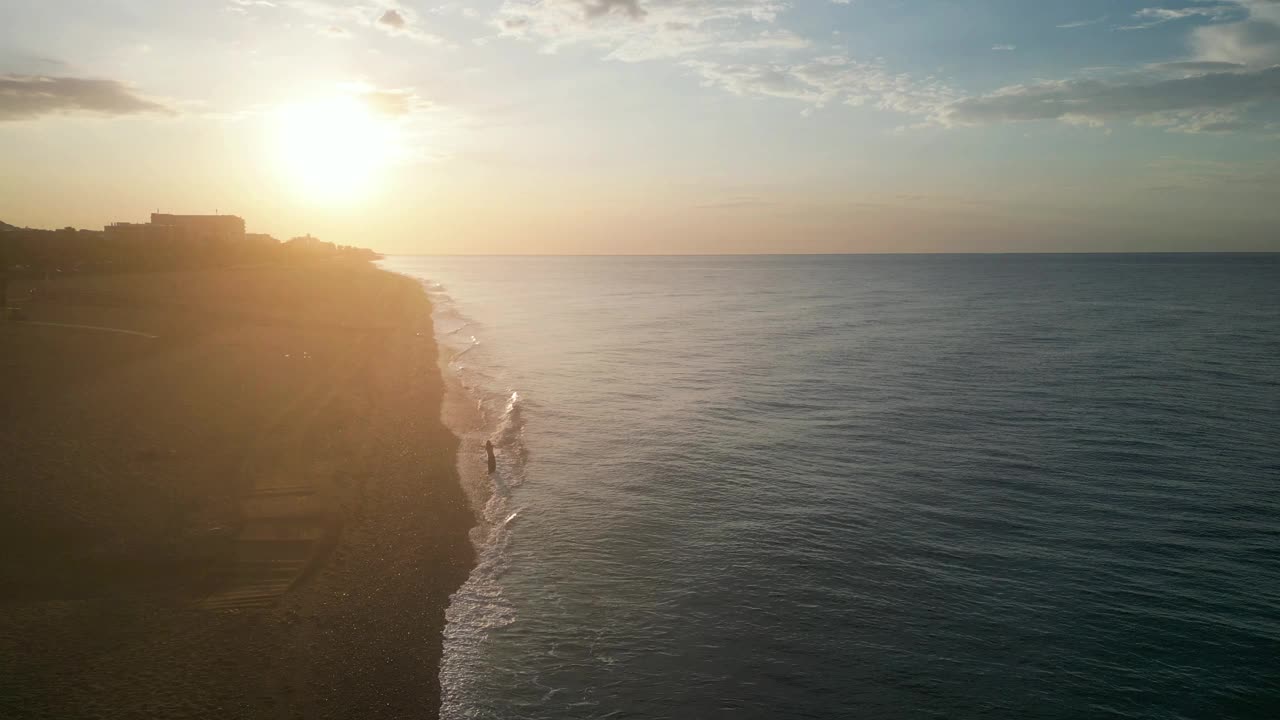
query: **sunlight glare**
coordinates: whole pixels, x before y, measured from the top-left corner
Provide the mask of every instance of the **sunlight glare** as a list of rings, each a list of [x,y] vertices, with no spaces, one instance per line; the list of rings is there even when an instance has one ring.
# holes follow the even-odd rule
[[[336,203],[356,202],[371,193],[380,176],[393,161],[399,143],[398,128],[392,120],[374,111],[359,97],[346,95],[285,106],[278,111],[275,143],[279,156],[280,168],[291,188],[311,202]]]

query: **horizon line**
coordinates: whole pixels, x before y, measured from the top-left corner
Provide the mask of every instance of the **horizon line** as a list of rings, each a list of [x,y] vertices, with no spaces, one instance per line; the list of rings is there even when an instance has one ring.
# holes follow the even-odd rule
[[[457,257],[471,258],[492,257],[636,257],[659,258],[688,257],[820,257],[853,256],[1024,256],[1069,255],[1076,256],[1171,255],[1280,255],[1280,250],[1161,250],[1139,251],[1009,251],[899,252],[759,253],[398,253],[373,250],[383,257]]]

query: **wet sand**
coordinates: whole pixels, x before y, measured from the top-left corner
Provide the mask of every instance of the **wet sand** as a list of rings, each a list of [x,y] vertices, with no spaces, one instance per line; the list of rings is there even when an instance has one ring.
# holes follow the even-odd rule
[[[298,267],[257,267],[188,272],[62,277],[43,282],[29,300],[22,282],[10,290],[23,298],[29,322],[0,323],[0,615],[0,718],[254,717],[361,718],[435,717],[439,704],[438,670],[445,606],[474,563],[468,532],[475,520],[455,475],[457,441],[440,422],[441,383],[427,300],[417,283],[361,263],[337,262]]]

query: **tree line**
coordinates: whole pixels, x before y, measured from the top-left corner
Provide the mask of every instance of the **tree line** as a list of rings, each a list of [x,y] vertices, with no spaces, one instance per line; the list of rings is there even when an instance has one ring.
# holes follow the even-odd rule
[[[379,258],[372,250],[322,241],[308,235],[282,242],[269,235],[247,234],[242,238],[206,238],[177,240],[155,236],[113,236],[107,232],[70,228],[51,230],[19,228],[0,222],[0,269],[13,273],[82,272],[125,272],[155,270],[190,269],[248,264],[291,262],[332,258],[369,260]]]

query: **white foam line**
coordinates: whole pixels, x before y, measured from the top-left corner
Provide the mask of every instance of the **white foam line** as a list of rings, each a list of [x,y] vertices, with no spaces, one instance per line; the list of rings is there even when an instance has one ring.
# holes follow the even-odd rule
[[[27,321],[17,321],[17,324],[73,328],[132,335],[158,340],[159,336],[132,330],[88,325],[50,322],[32,321]]]

